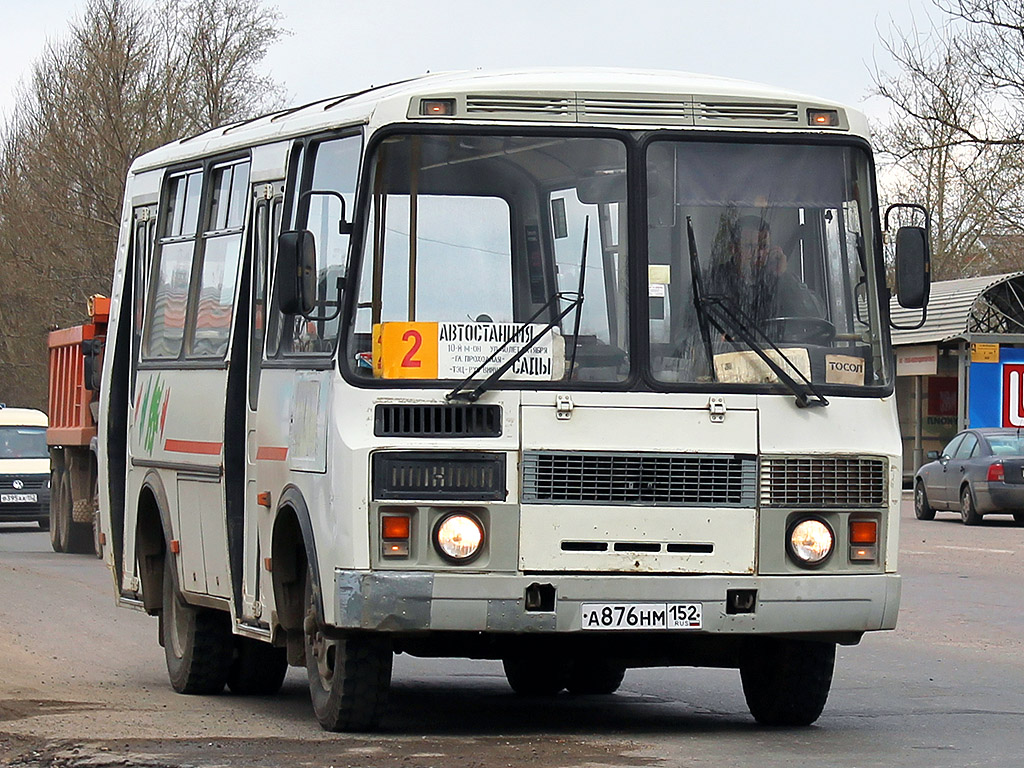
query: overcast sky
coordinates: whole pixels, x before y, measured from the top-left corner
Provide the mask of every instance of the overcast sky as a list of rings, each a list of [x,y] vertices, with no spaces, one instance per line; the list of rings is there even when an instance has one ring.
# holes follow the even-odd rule
[[[519,66],[572,65],[659,68],[718,75],[757,81],[859,106],[875,118],[885,114],[880,100],[867,101],[873,66],[892,69],[878,38],[895,24],[907,28],[914,18],[925,22],[930,0],[862,0],[840,3],[817,0],[515,0],[506,3],[483,0],[282,0],[283,24],[292,34],[272,49],[265,62],[269,73],[286,87],[291,101],[298,103],[432,71]],[[0,112],[10,114],[16,84],[25,77],[47,41],[65,35],[68,22],[82,12],[86,0],[2,0],[4,7],[0,30]]]

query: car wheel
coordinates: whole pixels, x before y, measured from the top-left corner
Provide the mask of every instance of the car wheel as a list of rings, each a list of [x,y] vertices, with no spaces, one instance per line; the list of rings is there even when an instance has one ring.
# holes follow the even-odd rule
[[[962,521],[965,525],[976,525],[980,523],[982,519],[981,515],[977,513],[972,493],[969,485],[965,485],[961,490],[960,499],[960,509]]]
[[[1017,511],[1013,513],[1013,518],[1016,523],[1020,524],[1024,524],[1024,511]]]
[[[919,480],[915,486],[914,503],[915,517],[920,520],[933,520],[936,512],[929,504],[923,482]]]
[[[368,731],[376,728],[386,708],[392,674],[393,654],[390,640],[386,635],[361,633],[344,636],[327,633],[315,597],[312,572],[306,577],[304,635],[306,667],[313,710],[322,728],[329,731]]]
[[[739,666],[744,695],[750,712],[760,724],[774,726],[808,726],[817,720],[823,710],[830,691],[835,659],[835,643],[766,637],[750,644]]]

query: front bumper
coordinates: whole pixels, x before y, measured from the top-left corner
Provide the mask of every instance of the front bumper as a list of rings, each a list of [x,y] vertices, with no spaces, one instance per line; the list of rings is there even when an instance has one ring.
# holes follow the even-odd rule
[[[335,625],[340,628],[395,632],[456,631],[519,633],[568,633],[581,631],[581,605],[587,603],[702,602],[704,627],[700,630],[671,630],[688,634],[728,634],[851,633],[895,628],[902,584],[898,574],[775,576],[658,576],[508,575],[421,572],[353,571],[335,570]],[[553,611],[526,611],[525,591],[535,584],[550,585],[556,590]],[[755,609],[752,613],[730,614],[726,611],[726,590],[757,590]]]
[[[0,503],[0,522],[15,522],[33,521],[49,518],[50,490],[31,491],[37,495],[37,502]]]

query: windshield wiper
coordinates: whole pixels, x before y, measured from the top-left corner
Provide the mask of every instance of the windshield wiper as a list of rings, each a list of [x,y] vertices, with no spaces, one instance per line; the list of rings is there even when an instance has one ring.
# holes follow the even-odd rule
[[[471,373],[450,392],[446,394],[446,400],[464,400],[468,402],[474,402],[486,391],[520,359],[542,338],[575,308],[577,312],[574,325],[573,346],[567,378],[571,378],[575,362],[582,308],[584,297],[583,290],[589,232],[589,215],[585,219],[580,268],[580,277],[577,292],[556,292],[500,346]],[[514,340],[519,339],[526,328],[537,318],[549,310],[554,303],[562,299],[571,302],[542,331],[527,342],[511,357],[472,390],[464,391],[465,387]]]
[[[497,380],[503,375],[570,312],[582,303],[582,295],[572,292],[559,292],[552,295],[544,305],[521,325],[512,335],[496,349],[471,373],[445,396],[446,400],[464,400],[468,402],[475,402]],[[468,391],[464,388],[514,340],[521,339],[523,332],[533,321],[549,310],[551,306],[559,300],[566,300],[570,302],[540,333],[534,336],[513,355],[473,389]]]
[[[691,219],[687,216],[687,224],[691,269],[695,268],[695,284],[701,286],[701,296],[695,291],[694,300],[698,310],[698,318],[702,315],[724,334],[734,336],[750,348],[794,394],[797,406],[802,408],[829,405],[828,400],[816,389],[811,381],[744,311],[723,295],[704,295],[700,277],[695,239]],[[798,375],[803,382],[799,382],[765,351],[766,344]],[[705,339],[711,369],[714,376],[714,362],[711,354],[709,334]],[[702,336],[708,332],[701,327]]]
[[[697,316],[698,325],[707,358],[712,380],[717,382],[717,377],[715,369],[708,320],[708,315],[704,302],[704,289],[694,232],[691,217],[687,216],[687,230],[693,300]]]

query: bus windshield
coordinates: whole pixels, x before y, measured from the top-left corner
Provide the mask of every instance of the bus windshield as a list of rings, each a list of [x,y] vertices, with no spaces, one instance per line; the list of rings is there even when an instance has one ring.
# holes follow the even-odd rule
[[[668,390],[704,387],[784,391],[768,355],[793,377],[818,386],[875,387],[889,382],[879,311],[879,279],[874,270],[870,161],[864,151],[848,146],[657,138],[645,148],[647,286],[630,289],[627,241],[630,197],[627,182],[627,145],[631,136],[393,135],[378,143],[367,167],[371,172],[359,266],[355,321],[349,325],[347,364],[363,380],[482,381],[522,348],[529,348],[494,384],[528,380],[530,387],[621,384],[631,377]],[[647,354],[641,358],[630,349],[631,323],[646,308]],[[707,321],[715,306],[733,322]]]
[[[778,378],[751,346],[757,345],[795,376],[821,384],[878,385],[888,381],[887,358],[881,346],[877,274],[873,272],[870,174],[867,154],[849,147],[729,142],[657,141],[650,144],[647,154],[649,344],[652,373],[658,381],[669,383],[773,384]],[[729,321],[715,323],[716,315]]]
[[[0,427],[0,459],[35,458],[48,458],[49,456],[46,440],[46,427],[17,426],[15,427]]]

